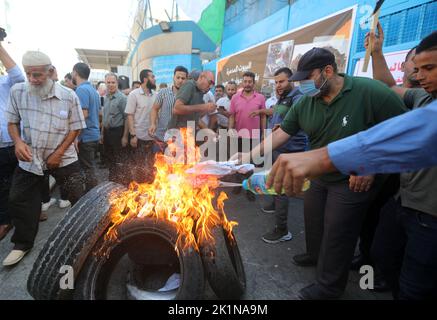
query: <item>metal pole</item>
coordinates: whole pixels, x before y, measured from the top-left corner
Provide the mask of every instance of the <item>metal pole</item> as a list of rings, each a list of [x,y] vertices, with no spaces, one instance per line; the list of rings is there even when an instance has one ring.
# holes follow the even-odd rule
[[[150,0],[147,0],[148,4],[148,5],[150,16],[151,25],[154,26],[152,12],[151,7]]]
[[[176,21],[179,21],[179,10],[177,2],[176,5]]]

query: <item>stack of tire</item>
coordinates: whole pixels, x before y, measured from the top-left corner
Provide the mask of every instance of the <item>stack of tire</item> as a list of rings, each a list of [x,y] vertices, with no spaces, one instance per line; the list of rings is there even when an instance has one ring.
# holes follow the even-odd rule
[[[222,227],[216,227],[213,231],[215,243],[200,244],[200,251],[189,248],[185,249],[176,244],[178,236],[174,223],[167,221],[150,218],[133,219],[117,226],[117,241],[105,241],[104,236],[111,224],[109,214],[110,208],[109,197],[114,192],[118,193],[127,190],[122,186],[108,181],[96,187],[79,200],[69,211],[53,231],[40,253],[28,278],[27,287],[30,294],[37,300],[62,300],[66,299],[89,300],[95,300],[106,299],[99,292],[99,283],[106,281],[111,268],[107,266],[108,260],[107,256],[92,254],[96,252],[115,253],[120,246],[134,236],[152,234],[159,237],[168,242],[176,250],[180,268],[180,286],[174,299],[179,300],[189,300],[204,299],[206,279],[214,292],[219,299],[241,299],[245,293],[246,285],[245,271],[236,241],[231,241]],[[64,266],[72,266],[74,273],[74,290],[62,289],[60,283],[64,274],[60,272]]]

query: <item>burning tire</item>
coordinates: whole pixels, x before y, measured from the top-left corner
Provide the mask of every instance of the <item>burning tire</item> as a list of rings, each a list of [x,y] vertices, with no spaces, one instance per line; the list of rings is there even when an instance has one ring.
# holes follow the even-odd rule
[[[229,238],[227,232],[221,227],[216,227],[213,231],[213,236],[215,240],[214,244],[201,245],[201,254],[207,278],[210,285],[217,297],[221,299],[241,299],[245,292],[246,288],[246,278],[243,264],[237,243]]]
[[[60,273],[61,268],[65,266],[72,266],[76,276],[81,269],[82,265],[97,241],[108,227],[110,223],[108,215],[110,207],[109,198],[112,192],[120,192],[126,189],[122,186],[111,182],[107,182],[97,186],[79,200],[69,211],[53,231],[40,253],[34,264],[27,282],[27,287],[30,294],[37,300],[47,300],[66,299],[71,297],[71,290],[62,290],[60,287],[61,276],[65,275]]]
[[[93,248],[93,252],[107,252],[106,257],[98,254],[91,254],[87,259],[78,277],[76,284],[74,298],[81,300],[129,299],[148,300],[164,300],[168,299],[183,300],[203,299],[205,280],[202,261],[198,252],[191,248],[185,250],[176,244],[178,236],[176,228],[172,222],[150,218],[136,218],[126,221],[117,227],[117,241],[107,241],[102,237]],[[166,286],[167,279],[177,279],[178,284],[173,286],[172,290],[158,291]]]

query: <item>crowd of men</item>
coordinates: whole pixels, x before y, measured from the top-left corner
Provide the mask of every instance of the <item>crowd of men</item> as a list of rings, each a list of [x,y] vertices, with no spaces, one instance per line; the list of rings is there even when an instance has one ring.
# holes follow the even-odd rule
[[[292,240],[288,225],[289,197],[296,193],[294,182],[297,164],[317,167],[317,159],[305,162],[300,159],[316,150],[369,129],[416,108],[426,107],[437,97],[437,32],[432,33],[407,55],[404,65],[404,83],[402,87],[397,86],[387,66],[382,50],[384,35],[382,28],[378,26],[378,36],[373,33],[366,38],[366,47],[371,40],[374,79],[355,77],[339,73],[334,55],[326,49],[314,48],[301,57],[296,73],[285,67],[274,72],[275,96],[268,100],[256,90],[256,75],[249,71],[244,73],[241,83],[230,82],[216,85],[214,74],[209,71],[192,71],[182,66],[175,67],[172,86],[157,86],[153,70],[142,70],[130,89],[120,91],[118,74],[109,73],[95,87],[90,81],[90,66],[78,62],[60,84],[50,57],[40,51],[29,51],[21,58],[25,76],[0,43],[0,59],[9,74],[0,79],[0,166],[1,171],[0,204],[0,241],[12,230],[13,249],[3,261],[3,267],[16,266],[33,247],[39,223],[47,219],[46,210],[57,201],[50,197],[50,176],[54,177],[60,188],[60,207],[67,207],[76,203],[80,197],[98,184],[95,159],[99,153],[102,166],[108,169],[108,180],[127,185],[131,182],[152,183],[155,174],[154,161],[156,152],[163,152],[171,130],[185,128],[193,123],[195,130],[204,130],[209,138],[222,139],[221,130],[227,130],[229,138],[237,141],[239,153],[231,158],[247,162],[253,161],[255,155],[271,153],[275,164],[270,181],[281,192],[284,185],[286,193],[274,197],[272,202],[263,208],[264,213],[274,214],[273,229],[261,237],[265,243],[274,244]],[[437,169],[431,168],[416,172],[361,175],[357,172],[309,169],[305,172],[318,172],[312,176],[311,187],[304,195],[306,252],[293,257],[293,263],[300,267],[317,266],[316,281],[299,291],[299,299],[340,299],[345,289],[350,268],[357,270],[364,265],[372,265],[376,271],[375,290],[392,290],[395,299],[435,299],[437,295],[437,188]],[[258,142],[268,138],[272,140],[272,150],[264,150],[265,145]],[[359,256],[354,255],[359,242]],[[229,150],[223,150],[229,159]]]

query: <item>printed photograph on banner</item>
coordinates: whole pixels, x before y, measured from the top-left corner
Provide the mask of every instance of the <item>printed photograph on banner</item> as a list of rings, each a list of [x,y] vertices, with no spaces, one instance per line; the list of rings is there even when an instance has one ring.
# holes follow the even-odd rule
[[[339,38],[334,36],[325,36],[321,37],[316,37],[312,43],[303,44],[295,46],[292,60],[291,64],[291,68],[293,72],[297,72],[297,67],[301,57],[307,52],[315,47],[324,48],[332,52],[335,56],[339,72],[341,73],[345,72],[347,61],[347,54],[348,40],[343,38]]]
[[[264,73],[264,78],[273,78],[275,71],[281,68],[285,67],[289,67],[292,58],[294,45],[294,40],[289,40],[291,41],[287,41],[271,43],[268,50],[265,70]]]

